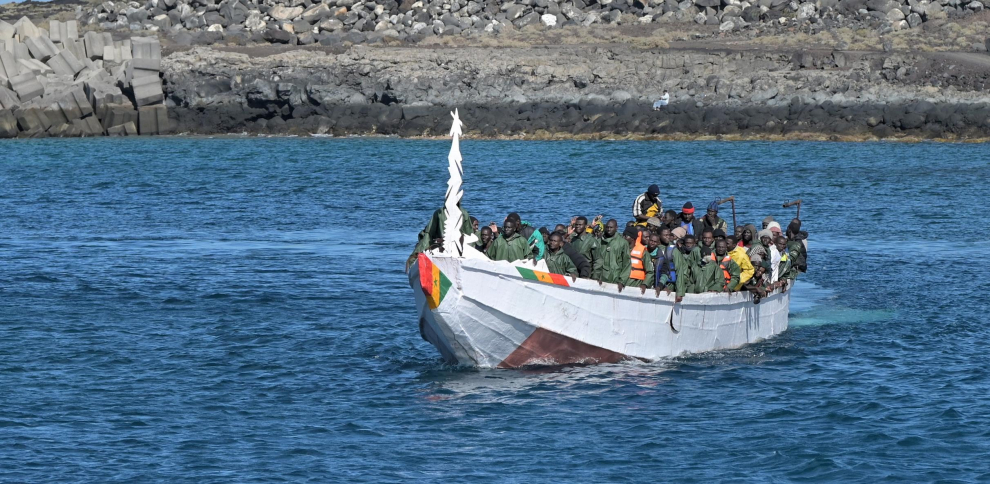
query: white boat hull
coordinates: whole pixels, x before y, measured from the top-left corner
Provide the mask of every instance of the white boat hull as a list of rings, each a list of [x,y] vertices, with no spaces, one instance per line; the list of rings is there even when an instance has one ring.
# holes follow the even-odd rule
[[[421,255],[409,272],[419,314],[421,335],[436,347],[448,363],[489,368],[510,368],[524,366],[614,362],[625,359],[653,360],[684,354],[735,348],[771,337],[787,329],[790,291],[774,293],[754,305],[750,293],[710,294],[687,294],[681,303],[674,304],[674,294],[649,290],[643,295],[638,288],[627,287],[620,293],[614,284],[599,285],[596,281],[534,273],[531,265],[491,261],[486,259],[453,257],[432,253]]]

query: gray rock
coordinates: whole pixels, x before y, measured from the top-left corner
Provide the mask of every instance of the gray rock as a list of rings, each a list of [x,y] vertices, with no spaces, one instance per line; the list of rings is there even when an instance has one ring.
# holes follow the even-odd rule
[[[295,44],[293,35],[283,30],[271,29],[267,29],[263,35],[265,40],[272,43],[278,43],[294,45]]]
[[[721,4],[721,0],[693,0],[694,4],[700,7],[719,7]]]

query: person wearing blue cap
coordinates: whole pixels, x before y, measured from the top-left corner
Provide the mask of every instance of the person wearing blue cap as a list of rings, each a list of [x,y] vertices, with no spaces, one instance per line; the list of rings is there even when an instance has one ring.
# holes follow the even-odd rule
[[[706,215],[702,217],[704,228],[712,230],[712,231],[721,229],[724,233],[728,233],[728,229],[727,222],[718,216],[719,205],[718,201],[713,201],[708,206]]]
[[[651,184],[648,188],[646,192],[638,196],[635,200],[632,208],[634,217],[638,226],[647,226],[647,222],[650,218],[655,217],[662,212],[662,202],[659,196],[660,190],[657,184]]]

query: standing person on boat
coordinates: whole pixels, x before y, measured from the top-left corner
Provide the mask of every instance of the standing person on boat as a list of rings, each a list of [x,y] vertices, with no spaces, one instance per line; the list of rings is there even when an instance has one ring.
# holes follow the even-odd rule
[[[751,258],[759,256],[758,257],[769,262],[770,258],[770,247],[772,244],[772,233],[766,229],[762,229],[757,234],[757,240],[754,241],[747,252]]]
[[[726,241],[723,239],[716,242],[714,252],[703,259],[704,264],[702,268],[704,284],[707,291],[720,292],[730,292],[737,286],[740,279],[741,270],[738,264],[734,262],[728,252],[728,246]]]
[[[695,208],[691,202],[686,202],[683,206],[680,216],[679,227],[685,228],[687,234],[697,237],[701,236],[703,229],[703,223],[701,220],[694,218]]]
[[[494,235],[490,227],[481,227],[479,241],[472,245],[477,250],[487,255],[490,248],[494,239]]]
[[[706,215],[702,217],[702,223],[705,228],[710,228],[713,230],[721,229],[726,234],[728,231],[728,226],[726,221],[718,216],[719,205],[718,201],[714,201],[709,204],[706,213]]]
[[[747,225],[742,227],[740,237],[737,242],[737,245],[747,250],[748,251],[752,245],[756,234],[754,225]]]
[[[494,239],[488,251],[489,257],[493,260],[497,261],[502,260],[512,262],[518,260],[522,260],[531,257],[531,252],[528,244],[525,239],[517,232],[517,223],[515,219],[511,218],[507,218],[505,222],[500,236]]]
[[[658,185],[654,184],[649,186],[646,192],[638,196],[635,200],[632,208],[634,217],[636,221],[636,225],[642,226],[646,226],[649,218],[653,217],[662,212],[662,202],[659,197],[660,190]]]
[[[443,230],[446,220],[446,216],[443,206],[433,213],[425,228],[419,234],[419,239],[415,247],[413,252],[407,260],[406,267],[407,270],[415,261],[418,254],[430,249],[429,247],[442,246],[443,242]],[[458,202],[457,206],[460,210],[462,214],[462,224],[460,230],[461,234],[466,235],[474,234],[474,228],[471,221],[472,219],[466,210]]]
[[[470,218],[473,231],[473,232],[477,237],[480,241],[481,236],[479,228],[479,220],[472,216]]]
[[[594,258],[594,264],[592,278],[601,283],[605,282],[618,284],[621,288],[631,269],[630,248],[625,238],[617,234],[617,221],[611,218],[605,225],[603,236]]]
[[[579,253],[594,267],[595,260],[594,255],[599,246],[599,239],[594,236],[593,233],[587,231],[588,227],[588,222],[586,217],[582,216],[577,216],[573,224],[573,231],[570,242]]]
[[[532,253],[532,258],[537,261],[543,259],[545,252],[545,242],[540,231],[527,222],[522,220],[518,213],[512,212],[507,216],[507,220],[511,219],[515,222],[516,230],[526,241]]]
[[[624,285],[631,286],[639,286],[643,293],[652,284],[654,276],[654,268],[651,257],[642,241],[644,233],[648,235],[649,233],[636,230],[634,227],[629,227],[623,232],[623,237],[630,246],[630,271]]]
[[[549,235],[548,240],[549,240],[545,259],[549,272],[557,274],[567,275],[571,276],[573,280],[577,280],[578,270],[574,263],[563,250],[564,242],[563,234],[558,232],[554,232]]]
[[[683,242],[674,253],[674,263],[677,269],[677,276],[674,285],[676,293],[675,302],[681,302],[685,293],[697,293],[704,292],[703,281],[701,270],[701,257],[700,250],[696,246],[696,238],[692,235],[685,235],[682,240]]]
[[[728,252],[733,261],[739,266],[741,271],[738,284],[732,290],[737,291],[741,290],[745,284],[753,277],[755,269],[745,248],[737,245],[734,237],[726,237]]]
[[[671,230],[667,228],[663,228],[655,237],[659,239],[659,243],[653,258],[655,275],[653,287],[655,288],[658,296],[661,289],[665,289],[669,294],[676,279],[676,272],[673,259],[674,253],[677,249]]]
[[[788,241],[787,245],[794,269],[800,273],[806,272],[807,268],[807,232],[801,231],[801,220],[794,218],[787,227],[786,236]]]
[[[786,291],[789,282],[792,282],[796,276],[797,271],[793,270],[789,252],[787,248],[787,239],[781,235],[774,238],[774,249],[779,253],[777,267],[777,278],[776,285]]]

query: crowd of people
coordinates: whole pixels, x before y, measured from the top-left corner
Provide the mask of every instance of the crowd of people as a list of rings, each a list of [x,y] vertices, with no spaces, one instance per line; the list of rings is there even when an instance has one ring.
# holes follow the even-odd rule
[[[710,203],[704,216],[696,218],[693,203],[686,202],[679,212],[663,209],[658,185],[652,185],[632,203],[632,219],[622,226],[614,219],[603,221],[600,215],[590,221],[584,216],[573,217],[568,224],[557,224],[552,231],[545,227],[537,228],[521,219],[517,213],[510,213],[499,228],[495,223],[483,227],[462,208],[462,234],[476,234],[478,241],[472,246],[493,260],[545,262],[550,272],[577,278],[589,278],[602,283],[615,283],[621,292],[625,286],[638,287],[643,292],[649,289],[676,293],[676,301],[680,302],[686,293],[749,291],[753,294],[755,303],[775,290],[786,291],[799,274],[806,271],[807,251],[807,232],[801,230],[801,221],[795,217],[784,228],[771,217],[763,218],[761,230],[752,224],[735,226],[730,235],[728,223],[719,216],[719,201]],[[414,254],[442,245],[442,228],[446,217],[440,208],[422,232]]]

